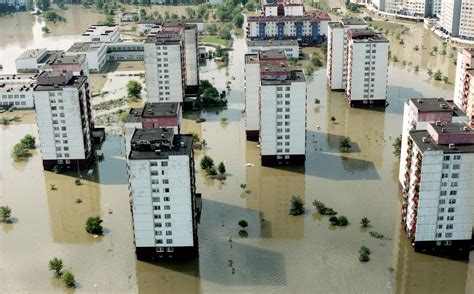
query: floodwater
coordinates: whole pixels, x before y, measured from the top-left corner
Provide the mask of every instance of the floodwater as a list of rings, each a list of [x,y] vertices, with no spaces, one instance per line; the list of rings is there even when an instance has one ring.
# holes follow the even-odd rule
[[[123,138],[109,134],[101,148],[106,158],[92,168],[92,177],[81,171],[82,185],[73,184],[78,171],[60,175],[42,171],[40,154],[36,151],[26,162],[12,162],[9,155],[11,147],[26,133],[37,135],[36,123],[27,119],[9,126],[0,127],[0,205],[10,205],[13,211],[13,224],[0,224],[0,293],[50,292],[65,292],[63,288],[47,269],[47,261],[55,256],[63,258],[66,267],[74,272],[78,284],[77,293],[309,293],[474,293],[474,267],[472,262],[454,261],[415,253],[400,226],[401,195],[397,185],[398,163],[393,153],[392,140],[401,133],[402,104],[405,99],[415,97],[450,97],[453,86],[430,82],[423,71],[416,73],[396,65],[390,67],[388,92],[390,105],[385,111],[348,108],[341,92],[327,92],[325,67],[316,71],[308,85],[307,161],[303,168],[278,168],[260,167],[257,143],[245,141],[243,81],[243,54],[246,45],[242,39],[236,39],[230,58],[230,67],[221,69],[211,62],[201,71],[201,78],[211,80],[220,91],[231,81],[228,109],[187,114],[184,124],[185,131],[196,131],[207,141],[208,147],[196,153],[196,162],[206,153],[216,162],[225,161],[228,178],[223,182],[208,180],[201,171],[197,169],[197,187],[203,196],[203,210],[199,231],[199,258],[192,261],[155,264],[137,261],[134,254],[132,225],[129,204]],[[350,224],[346,229],[329,226],[327,218],[317,214],[311,204],[315,198],[349,218]],[[96,239],[84,232],[85,218],[99,214],[104,219],[105,235]],[[288,216],[289,202],[293,194],[305,198],[306,212],[304,216]],[[358,225],[364,215],[372,221],[369,230],[382,233],[388,238],[383,240],[373,238]],[[372,250],[370,262],[363,264],[358,261],[358,250],[363,244]],[[338,149],[341,138],[349,136],[351,140],[351,152],[341,154]],[[247,237],[239,236],[238,222],[244,218],[249,224]],[[199,115],[207,121],[198,125],[194,121]],[[241,183],[247,184],[247,193],[240,188]],[[51,190],[50,184],[55,184],[58,190]],[[329,120],[333,115],[336,119],[335,124]],[[318,105],[313,102],[316,98],[322,102]]]

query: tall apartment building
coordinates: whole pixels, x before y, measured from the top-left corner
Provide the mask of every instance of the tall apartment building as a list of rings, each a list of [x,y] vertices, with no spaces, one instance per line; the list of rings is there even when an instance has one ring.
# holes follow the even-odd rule
[[[440,252],[454,254],[468,258],[472,236],[474,201],[474,131],[464,123],[446,123],[439,122],[428,124],[427,130],[416,130],[409,133],[407,144],[406,159],[403,165],[405,187],[402,208],[402,223],[408,235],[413,241],[415,251],[436,253]]]
[[[93,154],[92,135],[92,120],[89,87],[87,76],[81,76],[73,75],[72,72],[50,72],[44,71],[37,78],[37,83],[33,90],[34,94],[37,123],[39,131],[40,146],[44,169],[51,170],[56,164],[61,165],[67,168],[83,168],[87,166]]]
[[[348,60],[347,55],[347,32],[351,29],[364,29],[368,28],[367,24],[363,19],[346,18],[338,22],[329,22],[328,29],[327,76],[329,85],[332,90],[345,90],[347,82],[347,64]]]
[[[246,54],[245,61],[246,125],[247,139],[254,139],[258,133],[260,144],[261,161],[262,165],[285,165],[302,164],[305,160],[306,134],[306,83],[302,71],[290,70],[284,50],[259,51],[259,54]]]
[[[0,108],[8,108],[12,107],[17,108],[34,108],[34,101],[33,88],[36,81],[36,77],[31,75],[26,75],[14,74],[12,75],[0,75]]]
[[[441,30],[449,36],[452,37],[468,40],[474,40],[474,15],[471,13],[474,8],[474,2],[467,0],[443,0],[442,5],[440,23]]]
[[[314,11],[305,12],[300,16],[280,15],[272,16],[251,16],[247,18],[247,24],[246,33],[247,39],[251,40],[260,39],[258,40],[275,39],[279,40],[288,39],[296,39],[301,45],[316,44],[326,41],[327,36],[328,24],[331,19],[327,13],[319,10],[312,10]]]
[[[402,140],[400,157],[399,180],[402,189],[406,189],[405,182],[405,172],[404,168],[407,157],[408,139],[410,131],[420,131],[427,130],[428,124],[438,122],[445,123],[449,123],[453,122],[458,123],[466,122],[467,118],[464,112],[451,102],[446,101],[444,98],[420,98],[418,99],[410,99],[405,102],[402,129]]]
[[[378,11],[397,15],[402,17],[406,16],[410,18],[417,17],[417,18],[434,17],[439,17],[441,10],[441,4],[442,0],[372,0],[370,4],[371,7]]]
[[[386,106],[388,70],[388,61],[389,41],[384,36],[369,29],[353,29],[347,33],[348,44],[347,79],[346,95],[348,102],[351,106]]]
[[[474,78],[473,80],[474,72],[473,64],[474,58],[474,48],[465,48],[458,52],[457,61],[455,82],[454,97],[454,102],[461,110],[465,112],[471,125],[474,125]]]
[[[152,29],[145,42],[144,47],[147,93],[149,102],[183,102],[183,98],[186,94],[193,95],[197,94],[199,83],[197,52],[197,27],[193,25],[177,22],[165,22],[155,29]]]
[[[193,152],[193,139],[191,135],[175,135],[172,129],[160,128],[152,128],[150,129],[136,129],[131,140],[131,149],[127,157],[132,214],[135,238],[136,253],[138,259],[152,259],[190,257],[197,255],[198,251],[198,240],[197,231],[201,208],[200,194],[196,194]]]

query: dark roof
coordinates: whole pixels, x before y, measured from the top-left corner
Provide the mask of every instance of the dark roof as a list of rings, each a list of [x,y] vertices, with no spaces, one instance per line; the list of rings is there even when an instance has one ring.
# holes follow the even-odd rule
[[[445,144],[437,144],[434,140],[430,135],[428,131],[424,130],[416,130],[410,132],[410,136],[413,140],[419,149],[424,152],[427,151],[442,151],[445,153],[474,153],[474,144],[467,144],[465,145],[455,144],[455,147],[452,149],[449,148],[449,145]]]
[[[410,100],[417,108],[419,112],[452,112],[452,110],[450,106],[447,101],[443,98],[412,98],[414,99],[410,99]]]
[[[366,21],[362,19],[356,18],[344,18],[340,20],[343,25],[367,25]]]
[[[259,63],[258,54],[245,54],[245,64],[257,64]]]
[[[247,46],[260,46],[264,47],[269,46],[299,46],[297,40],[273,40],[269,39],[271,40],[247,40]]]
[[[267,50],[259,52],[259,59],[262,60],[278,59],[282,59],[286,60],[286,55],[284,50],[280,49],[270,49],[272,50]]]
[[[131,150],[129,156],[129,160],[141,160],[166,159],[170,156],[174,156],[185,155],[192,156],[193,144],[193,139],[192,135],[174,135],[173,129],[167,128],[154,128],[150,129],[136,129],[131,140]]]
[[[331,20],[330,16],[326,12],[318,10],[311,11],[307,11],[301,16],[251,16],[247,18],[248,22],[278,22],[299,21],[308,21],[312,22],[323,21],[329,21]]]
[[[130,123],[141,122],[142,118],[155,117],[176,117],[178,114],[180,104],[175,102],[169,102],[163,103],[146,103],[143,108],[131,108],[129,114],[127,118],[126,123]]]
[[[303,72],[300,70],[292,70],[289,75],[285,75],[284,78],[280,79],[279,78],[271,79],[267,78],[261,79],[261,84],[264,85],[290,85],[292,81],[293,82],[305,82],[305,78]]]
[[[70,87],[74,87],[78,89],[80,88],[87,79],[87,77],[85,76],[72,76],[72,78],[66,83],[68,84],[58,85],[45,85],[37,84],[34,89],[34,91],[55,91],[63,88]],[[44,72],[41,74],[49,73],[51,72]]]
[[[387,38],[382,34],[374,31],[370,29],[351,29],[348,34],[348,36],[354,41],[352,42],[361,43],[366,43],[364,42],[371,43],[387,43],[389,42]]]

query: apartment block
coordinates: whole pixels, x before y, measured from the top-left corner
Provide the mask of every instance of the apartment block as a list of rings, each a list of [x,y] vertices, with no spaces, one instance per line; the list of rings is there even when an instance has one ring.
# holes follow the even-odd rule
[[[327,39],[328,24],[331,19],[327,13],[319,10],[312,10],[298,16],[283,15],[259,16],[251,16],[247,18],[247,22],[246,35],[249,40],[258,40],[274,39],[281,40],[288,39],[297,40],[301,45],[318,44],[323,42]]]
[[[81,42],[89,43],[90,42],[104,42],[108,43],[113,42],[118,42],[120,38],[120,30],[119,25],[114,24],[112,25],[92,25],[82,34],[81,38]]]
[[[304,4],[302,0],[263,0],[262,3],[262,10],[265,16],[302,16],[305,11]]]
[[[471,13],[474,8],[474,2],[467,0],[443,0],[441,5],[442,5],[441,11],[440,24],[441,30],[450,37],[462,39],[467,40],[474,40],[474,15]]]
[[[465,112],[468,118],[470,126],[474,125],[474,81],[473,77],[474,75],[473,60],[474,48],[465,48],[458,52],[456,70],[455,84],[454,95],[454,102],[461,110]]]
[[[409,237],[412,241],[416,252],[451,254],[468,257],[472,236],[474,204],[474,131],[464,123],[449,123],[437,122],[428,124],[426,130],[416,130],[410,131],[407,142],[406,159],[403,165],[405,187],[403,191],[402,218],[402,224]]]
[[[333,22],[329,23],[328,28],[327,75],[329,85],[332,90],[345,90],[347,82],[347,65],[348,61],[347,52],[348,47],[347,32],[352,29],[367,29],[368,27],[366,22],[361,19],[345,18],[338,22]]]
[[[50,72],[44,71],[37,78],[36,85],[33,90],[34,94],[37,122],[39,133],[40,146],[44,169],[51,170],[56,164],[61,165],[66,168],[84,168],[88,165],[93,154],[92,135],[92,130],[93,126],[91,112],[89,85],[88,79],[86,75],[81,76],[75,75],[71,72]]]
[[[257,134],[260,142],[261,163],[268,166],[275,165],[292,165],[303,164],[305,160],[306,132],[306,102],[307,96],[305,79],[302,71],[290,70],[285,52],[281,50],[260,51],[259,54],[246,54],[245,59],[245,82],[246,104],[246,131],[248,139],[254,139]]]
[[[357,106],[386,106],[388,70],[388,61],[389,41],[384,36],[369,29],[354,29],[347,32],[347,78],[346,95],[348,102],[352,107]]]
[[[36,80],[36,76],[31,75],[12,74],[14,75],[0,75],[0,108],[10,108],[12,107],[20,109],[23,108],[34,108],[34,101],[33,88],[35,84]]]
[[[150,129],[136,129],[131,140],[131,149],[127,157],[132,214],[137,258],[141,260],[152,259],[183,258],[195,257],[198,253],[198,241],[197,230],[202,207],[200,194],[196,194],[193,146],[193,139],[191,135],[176,135],[172,129],[162,128],[152,128]]]

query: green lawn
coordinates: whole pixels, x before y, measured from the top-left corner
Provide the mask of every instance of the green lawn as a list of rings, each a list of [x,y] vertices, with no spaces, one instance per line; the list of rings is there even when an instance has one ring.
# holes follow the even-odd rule
[[[208,35],[203,35],[199,37],[199,42],[202,43],[210,43],[218,45],[228,47],[230,44],[230,42],[231,41],[222,39],[216,36]]]

